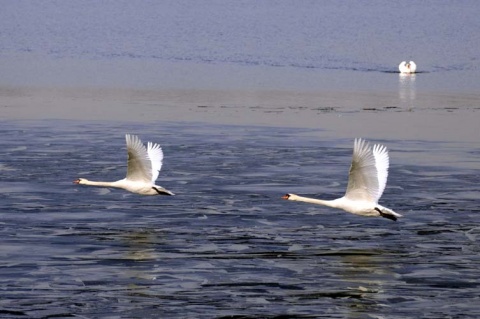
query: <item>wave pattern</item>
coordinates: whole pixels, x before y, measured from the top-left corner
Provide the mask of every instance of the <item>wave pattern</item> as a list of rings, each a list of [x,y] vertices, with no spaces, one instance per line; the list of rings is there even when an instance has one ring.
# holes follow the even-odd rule
[[[101,317],[136,318],[282,318],[315,318],[325,316],[332,318],[386,317],[393,318],[420,317],[450,317],[475,318],[480,315],[477,293],[480,285],[478,234],[478,179],[475,171],[456,162],[455,167],[392,164],[389,182],[383,200],[406,217],[397,223],[360,217],[322,207],[282,201],[279,197],[288,191],[314,196],[335,197],[343,192],[351,151],[351,141],[314,139],[309,130],[181,124],[142,125],[48,121],[44,122],[3,122],[0,128],[0,220],[1,290],[0,313],[3,318]],[[145,139],[161,143],[166,154],[159,183],[179,194],[174,197],[142,197],[116,190],[79,187],[70,182],[79,176],[110,180],[121,178],[125,171],[124,132],[138,133]],[[440,148],[427,142],[390,142],[413,156],[422,149]],[[480,151],[455,146],[452,152],[470,158]],[[443,156],[450,156],[449,148],[443,148]]]
[[[242,65],[364,71],[396,71],[399,61],[414,59],[422,71],[437,72],[460,70],[478,70],[480,58],[479,24],[477,14],[480,5],[474,0],[466,1],[462,4],[431,1],[373,2],[368,4],[355,2],[341,4],[336,1],[307,1],[299,5],[294,1],[237,1],[233,3],[211,0],[200,3],[188,0],[155,2],[149,0],[135,1],[84,1],[72,4],[54,0],[40,2],[16,1],[6,4],[0,14],[0,52],[23,52],[47,54],[57,58],[69,57],[106,60],[113,59],[133,59],[171,61],[190,61],[200,63],[225,63]]]

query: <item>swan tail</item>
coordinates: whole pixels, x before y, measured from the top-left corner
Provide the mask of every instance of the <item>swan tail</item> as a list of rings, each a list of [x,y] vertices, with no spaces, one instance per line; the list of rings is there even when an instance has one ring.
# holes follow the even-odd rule
[[[380,207],[375,207],[375,210],[377,210],[380,216],[391,220],[395,221],[399,218],[404,216],[402,215],[397,213],[390,209],[385,207],[379,206]]]
[[[158,195],[163,195],[172,196],[176,195],[174,193],[162,187],[154,185],[152,188]]]

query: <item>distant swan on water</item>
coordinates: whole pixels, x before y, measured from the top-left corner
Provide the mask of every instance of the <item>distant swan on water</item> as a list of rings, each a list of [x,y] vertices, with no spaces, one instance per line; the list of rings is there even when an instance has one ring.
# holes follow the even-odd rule
[[[368,143],[362,139],[355,139],[351,166],[350,168],[348,184],[346,192],[343,197],[333,200],[323,200],[304,197],[293,194],[286,194],[282,198],[287,200],[298,201],[338,208],[357,215],[377,217],[382,217],[396,221],[401,215],[388,208],[379,205],[378,202],[385,188],[388,176],[389,160],[388,152],[385,146],[381,145],[374,145],[372,149]]]
[[[406,61],[402,61],[399,66],[399,69],[400,73],[407,73],[407,74],[416,72],[416,66],[415,62],[411,61],[410,61],[407,63]]]
[[[148,142],[147,149],[138,137],[134,135],[126,134],[126,140],[128,157],[126,178],[112,182],[107,182],[91,181],[81,177],[73,182],[77,184],[104,187],[111,187],[124,189],[130,192],[142,195],[175,195],[170,191],[155,184],[162,166],[163,158],[163,153],[159,144]]]

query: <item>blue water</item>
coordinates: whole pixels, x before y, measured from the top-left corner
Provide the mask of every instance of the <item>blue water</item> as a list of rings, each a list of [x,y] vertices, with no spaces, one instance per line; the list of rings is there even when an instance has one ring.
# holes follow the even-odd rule
[[[329,199],[341,196],[345,189],[353,139],[341,139],[320,130],[270,127],[230,126],[182,122],[18,121],[1,120],[0,125],[0,318],[435,318],[480,318],[479,218],[478,143],[395,139],[382,141],[391,151],[390,177],[381,203],[406,216],[397,222],[376,218],[364,218],[323,207],[284,201],[279,197],[288,192]],[[0,1],[0,86],[169,88],[272,89],[398,92],[400,100],[408,107],[426,91],[479,93],[480,2],[476,1],[50,1]],[[158,183],[178,194],[173,197],[143,197],[117,190],[82,187],[71,183],[80,176],[94,180],[115,180],[125,177],[124,133],[138,133],[143,140],[161,143],[166,157]],[[400,77],[395,72],[400,61],[413,59],[421,71],[414,77]],[[4,107],[22,107],[5,103],[0,105],[0,116]],[[43,105],[56,98],[54,90]],[[472,105],[471,116],[477,116],[476,105]],[[28,107],[35,107],[37,100],[33,97]],[[6,95],[18,92],[4,89]]]
[[[3,1],[0,16],[0,63],[4,76],[1,83],[60,84],[82,85],[89,84],[166,87],[173,81],[176,86],[190,84],[188,79],[193,77],[198,86],[203,82],[212,82],[218,87],[240,74],[240,79],[231,86],[239,86],[260,76],[274,88],[278,88],[278,70],[282,69],[285,86],[296,86],[297,79],[289,74],[300,72],[306,77],[299,86],[313,88],[332,87],[349,88],[366,81],[385,90],[384,79],[377,72],[396,72],[398,64],[403,60],[415,60],[419,72],[427,73],[424,86],[431,90],[475,90],[479,88],[480,38],[479,2],[474,0],[456,1],[291,1],[206,1],[199,2],[187,0],[169,1],[20,1]],[[203,69],[197,70],[198,65],[210,66],[212,70],[228,66],[240,68],[219,73]],[[329,79],[316,86],[309,82],[317,80],[313,74],[320,74]],[[366,79],[356,76],[367,72],[375,72]],[[259,81],[253,87],[267,85]],[[252,72],[242,76],[246,69]],[[215,77],[222,78],[215,83]]]
[[[340,196],[345,188],[351,153],[351,140],[323,140],[321,131],[291,129],[175,123],[149,124],[131,124],[107,122],[50,121],[20,122],[0,122],[0,314],[2,318],[378,318],[478,318],[480,314],[478,290],[480,286],[478,206],[478,171],[458,163],[451,166],[409,164],[399,158],[412,158],[425,151],[447,159],[454,153],[467,162],[474,160],[480,149],[469,146],[454,149],[430,142],[385,141],[392,154],[391,176],[381,203],[406,216],[397,222],[379,218],[366,218],[319,206],[284,201],[279,198],[286,192],[296,192],[308,196],[330,198]],[[165,154],[164,164],[158,183],[176,193],[175,197],[143,197],[122,191],[79,186],[71,183],[79,177],[101,180],[117,180],[125,175],[124,132],[140,133],[143,139],[161,143]]]

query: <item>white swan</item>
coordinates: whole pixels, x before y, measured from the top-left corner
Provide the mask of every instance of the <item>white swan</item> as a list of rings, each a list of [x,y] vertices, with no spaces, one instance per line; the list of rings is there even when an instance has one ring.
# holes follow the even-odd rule
[[[148,142],[146,149],[138,136],[126,134],[126,139],[128,158],[127,175],[124,179],[113,182],[98,182],[80,178],[74,181],[75,184],[87,185],[103,187],[108,187],[121,188],[131,192],[143,195],[174,195],[171,191],[154,184],[162,167],[163,153],[159,144]]]
[[[399,69],[400,73],[408,73],[406,74],[415,73],[416,71],[416,66],[415,62],[411,61],[410,61],[407,63],[406,61],[402,61],[399,66]]]
[[[385,188],[388,175],[389,159],[388,152],[385,146],[381,145],[374,145],[373,149],[362,139],[355,139],[352,162],[350,168],[348,186],[344,196],[334,200],[322,200],[304,197],[293,194],[286,194],[282,198],[288,200],[299,201],[327,206],[335,208],[339,208],[351,213],[364,216],[379,216],[393,220],[397,220],[397,218],[403,216],[387,208],[379,205],[378,202]]]

